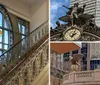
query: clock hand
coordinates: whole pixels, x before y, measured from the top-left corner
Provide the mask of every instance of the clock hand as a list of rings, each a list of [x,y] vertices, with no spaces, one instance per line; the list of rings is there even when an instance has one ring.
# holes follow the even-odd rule
[[[71,37],[73,37],[78,33],[73,33]]]
[[[69,34],[71,37],[73,35],[73,31],[72,30]]]
[[[77,30],[74,30],[71,36],[72,37],[77,34],[76,31]]]

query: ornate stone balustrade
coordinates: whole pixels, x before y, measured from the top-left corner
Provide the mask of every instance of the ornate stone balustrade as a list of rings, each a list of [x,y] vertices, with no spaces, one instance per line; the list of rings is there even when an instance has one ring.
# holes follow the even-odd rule
[[[22,60],[22,64],[16,68],[17,69],[13,71],[15,72],[12,72],[7,75],[6,76],[1,82],[0,85],[31,85],[31,84],[40,73],[43,69],[48,63],[48,40],[46,40],[37,50],[36,49],[34,53],[33,51],[33,53],[29,55],[28,59],[23,62]]]
[[[93,84],[99,84],[100,85],[100,69],[95,69],[97,70],[87,71],[73,72],[70,73],[63,76],[63,85],[80,85]]]
[[[24,56],[25,58],[25,55],[29,52],[32,47],[36,48],[38,46],[37,43],[39,42],[42,43],[42,41],[40,42],[40,39],[41,41],[44,37],[45,36],[48,34],[48,21],[45,22],[33,31],[27,36],[11,48],[0,56],[0,79],[2,79],[4,75],[5,75],[19,63],[23,58]]]
[[[41,71],[47,64],[48,62],[48,21],[47,21],[44,23],[36,29],[29,34],[31,35],[26,36],[23,40],[19,42],[11,48],[6,52],[1,55],[0,58],[0,85],[30,85]]]

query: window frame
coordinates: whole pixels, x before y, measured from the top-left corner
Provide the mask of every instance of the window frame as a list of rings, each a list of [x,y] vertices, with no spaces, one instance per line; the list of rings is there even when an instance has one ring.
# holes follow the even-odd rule
[[[6,51],[13,45],[14,41],[13,42],[14,39],[12,25],[11,20],[8,12],[5,7],[1,4],[0,5],[0,12],[2,15],[2,26],[0,26],[0,28],[2,31],[2,38],[0,42],[0,43],[2,47],[0,48],[0,52],[3,52],[1,54]],[[8,36],[8,43],[5,43],[5,36],[6,38],[5,32],[9,33],[7,34]],[[6,45],[8,45],[8,48],[6,49],[3,47]],[[6,28],[5,26],[5,21],[7,26]],[[10,37],[10,35],[11,35],[11,36]],[[1,37],[1,36],[0,35],[0,37]],[[13,38],[10,38],[11,37]]]
[[[18,17],[17,18],[18,30],[20,35],[20,39],[23,39],[22,36],[24,36],[24,38],[29,34],[29,22],[25,20]],[[23,25],[25,27],[24,30],[25,28],[24,33],[23,35],[22,31],[23,27],[22,29]]]

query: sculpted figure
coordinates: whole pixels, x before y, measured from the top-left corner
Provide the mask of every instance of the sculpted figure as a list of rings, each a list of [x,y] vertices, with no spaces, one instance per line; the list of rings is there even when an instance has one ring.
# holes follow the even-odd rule
[[[71,62],[71,71],[78,71],[80,66],[79,59],[80,61],[81,54],[76,54],[74,55],[72,56],[74,57],[70,56],[69,57],[69,58]]]

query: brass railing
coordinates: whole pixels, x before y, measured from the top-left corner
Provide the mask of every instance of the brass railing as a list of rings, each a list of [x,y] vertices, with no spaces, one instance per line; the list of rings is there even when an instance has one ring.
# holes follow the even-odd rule
[[[27,56],[29,57],[23,62],[22,60],[22,64],[17,67],[19,68],[15,68],[17,69],[5,76],[5,77],[0,83],[0,85],[33,85],[32,83],[34,82],[38,75],[39,76],[41,75],[39,75],[42,71],[45,75],[45,72],[47,72],[47,68],[45,67],[48,67],[48,58],[49,60],[48,53],[48,40],[49,39],[45,40],[45,42],[40,45],[34,52],[30,53],[31,54]],[[42,78],[43,76],[43,75],[41,76]],[[48,79],[47,77],[47,79],[46,82]]]
[[[0,79],[2,79],[4,75],[10,71],[10,70],[14,68],[14,66],[16,66],[23,58],[23,57],[30,49],[31,48],[36,45],[37,42],[41,42],[38,40],[41,40],[44,36],[48,34],[48,21],[47,21],[33,31],[27,36],[19,42],[12,47],[7,51],[0,56]]]

